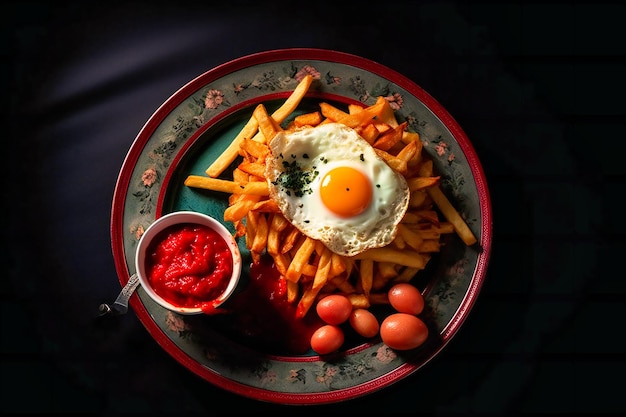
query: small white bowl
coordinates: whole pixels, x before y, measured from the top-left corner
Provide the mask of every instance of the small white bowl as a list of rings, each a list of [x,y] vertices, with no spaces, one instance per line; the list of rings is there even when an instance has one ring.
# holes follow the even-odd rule
[[[174,312],[185,315],[202,314],[202,309],[198,307],[183,307],[174,305],[164,299],[154,291],[149,281],[146,271],[146,262],[147,252],[153,241],[160,233],[171,226],[191,223],[207,226],[216,231],[226,242],[232,256],[233,266],[233,271],[226,289],[215,300],[205,300],[212,303],[216,309],[227,300],[237,287],[240,278],[242,267],[242,258],[237,244],[233,236],[225,226],[214,218],[201,213],[189,211],[177,211],[165,215],[157,219],[145,230],[138,243],[135,260],[136,271],[140,284],[145,292],[157,303],[163,307]]]

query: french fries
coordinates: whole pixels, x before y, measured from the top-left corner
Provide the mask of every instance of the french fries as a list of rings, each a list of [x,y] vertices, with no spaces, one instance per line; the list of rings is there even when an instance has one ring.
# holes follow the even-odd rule
[[[439,186],[434,186],[426,189],[427,192],[439,208],[446,219],[451,222],[456,232],[466,245],[472,245],[478,241],[469,228],[466,222],[462,218],[459,212],[452,205]]]
[[[313,78],[306,75],[279,109],[270,115],[262,103],[256,106],[250,119],[228,147],[206,170],[206,176],[189,175],[184,182],[185,186],[205,189],[228,194],[229,205],[224,214],[224,220],[235,224],[235,237],[243,237],[255,263],[265,254],[271,256],[281,279],[286,281],[288,302],[297,303],[296,317],[304,317],[319,298],[331,293],[344,293],[355,308],[368,308],[373,305],[389,303],[386,292],[392,284],[411,281],[418,272],[424,269],[434,253],[441,251],[441,235],[457,233],[466,245],[476,244],[476,239],[462,217],[440,189],[440,176],[434,174],[432,161],[423,154],[419,134],[407,130],[407,122],[398,122],[388,101],[379,96],[372,106],[352,104],[347,106],[347,111],[325,102],[319,102],[320,110],[297,115],[289,125],[283,128],[281,124],[297,107],[309,89]],[[345,257],[332,252],[320,242],[304,235],[284,217],[277,204],[269,197],[269,189],[265,175],[265,160],[270,153],[268,143],[279,131],[316,126],[331,122],[340,123],[355,129],[390,167],[405,177],[410,191],[409,208],[400,223],[394,240],[388,246],[370,249],[353,257]],[[216,178],[239,157],[240,161],[234,170],[232,180]],[[441,220],[436,209],[444,216]]]
[[[207,168],[206,173],[209,177],[216,178],[237,158],[241,141],[245,138],[251,138],[255,137],[259,126],[256,118],[252,117],[231,143],[215,161]],[[278,123],[282,123],[297,107],[308,90],[313,80],[312,76],[306,75],[285,102],[272,114],[272,118]]]

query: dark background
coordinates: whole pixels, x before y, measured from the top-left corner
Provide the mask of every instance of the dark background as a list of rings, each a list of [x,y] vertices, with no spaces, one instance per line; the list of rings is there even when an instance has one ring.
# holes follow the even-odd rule
[[[51,3],[11,2],[2,6],[2,97],[6,101],[3,113],[2,203],[1,366],[0,409],[7,413],[197,412],[211,415],[225,403],[234,411],[273,412],[335,411],[371,414],[396,411],[428,413],[604,413],[625,411],[624,382],[625,225],[622,198],[626,191],[624,160],[626,133],[624,20],[626,16],[624,2],[563,3],[431,2],[244,2],[231,0],[218,2]],[[120,289],[112,257],[109,226],[113,193],[118,172],[136,135],[158,106],[187,82],[219,64],[252,52],[289,47],[315,47],[339,50],[369,58],[408,76],[437,99],[463,127],[476,149],[487,176],[494,210],[493,250],[487,278],[477,303],[464,326],[442,353],[415,374],[372,395],[330,406],[285,407],[239,397],[201,380],[173,359],[154,341],[133,313],[97,323],[93,318],[100,303],[113,301]]]

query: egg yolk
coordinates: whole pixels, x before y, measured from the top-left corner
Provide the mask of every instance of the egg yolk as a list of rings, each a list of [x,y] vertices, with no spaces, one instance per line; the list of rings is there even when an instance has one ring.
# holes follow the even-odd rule
[[[371,183],[368,177],[358,170],[350,167],[338,167],[331,170],[323,177],[320,188],[320,195],[323,203],[329,210],[338,215],[344,217],[348,217],[357,215],[363,212],[369,205],[371,201],[373,192]]]

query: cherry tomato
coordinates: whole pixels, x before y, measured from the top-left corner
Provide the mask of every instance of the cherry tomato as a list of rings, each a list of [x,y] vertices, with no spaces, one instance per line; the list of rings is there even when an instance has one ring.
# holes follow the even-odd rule
[[[350,301],[346,296],[339,294],[331,294],[321,299],[316,306],[316,312],[321,319],[328,324],[337,325],[343,323],[348,319],[352,309],[352,305]]]
[[[399,312],[409,314],[418,315],[423,311],[424,305],[424,300],[422,294],[414,285],[407,283],[398,283],[391,287],[388,292],[388,298],[392,307]]]
[[[344,342],[344,334],[342,329],[337,326],[328,324],[320,327],[314,332],[311,338],[311,348],[320,355],[331,353],[338,350]]]
[[[415,315],[404,313],[395,313],[386,317],[381,324],[380,329],[380,334],[383,342],[389,347],[396,350],[407,350],[415,348],[421,345],[428,338],[428,329],[424,322]]]
[[[377,335],[379,331],[379,324],[377,319],[373,313],[366,309],[358,308],[352,311],[349,318],[349,322],[353,329],[360,335],[364,337],[369,338],[373,337]]]

